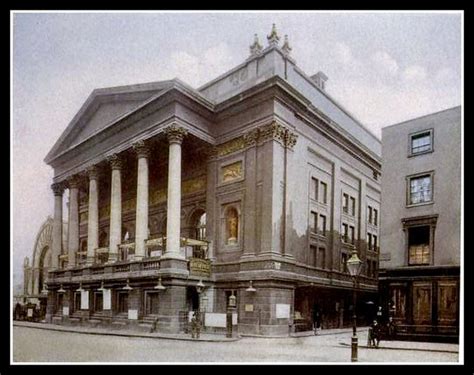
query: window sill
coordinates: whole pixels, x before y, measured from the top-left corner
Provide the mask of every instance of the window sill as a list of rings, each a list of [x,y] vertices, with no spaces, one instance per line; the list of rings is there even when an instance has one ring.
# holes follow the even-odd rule
[[[426,202],[414,204],[410,204],[406,205],[407,208],[418,207],[423,206],[430,205],[434,204],[434,201],[428,201],[430,202]]]
[[[434,149],[430,149],[432,150],[418,152],[414,153],[410,153],[408,156],[408,158],[424,155],[429,154],[434,152]]]

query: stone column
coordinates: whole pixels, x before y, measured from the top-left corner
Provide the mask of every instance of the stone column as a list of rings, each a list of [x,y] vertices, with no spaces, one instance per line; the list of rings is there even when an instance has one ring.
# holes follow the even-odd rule
[[[122,162],[118,155],[114,154],[108,158],[112,169],[111,184],[111,197],[110,220],[109,254],[108,258],[108,262],[115,262],[118,258],[118,246],[121,242],[122,234],[122,212],[121,189],[121,176]]]
[[[76,263],[76,254],[79,249],[79,219],[78,200],[78,196],[79,180],[76,176],[68,180],[69,190],[69,212],[68,235],[68,267],[70,268],[75,267]]]
[[[217,234],[215,225],[216,219],[216,203],[216,195],[217,173],[216,163],[217,151],[215,147],[211,147],[208,152],[207,167],[206,212],[206,238],[209,242],[208,249],[208,259],[213,260],[215,259],[214,245],[216,242]]]
[[[149,148],[144,141],[139,141],[133,145],[133,147],[137,154],[138,160],[137,185],[136,217],[135,249],[134,259],[139,260],[145,257],[145,241],[148,237],[148,222],[149,188],[148,183],[149,173],[148,166]]]
[[[61,183],[54,183],[51,187],[53,191],[54,195],[54,213],[52,234],[51,265],[52,270],[55,270],[59,268],[59,257],[62,253],[62,227],[63,203],[63,199],[64,185]]]
[[[89,179],[89,192],[88,215],[88,228],[87,251],[87,259],[86,261],[87,265],[92,265],[95,261],[95,251],[98,247],[99,216],[98,213],[98,171],[96,166],[91,166],[87,171]]]
[[[187,132],[184,128],[173,125],[166,129],[169,145],[169,156],[168,179],[167,215],[166,251],[163,258],[174,258],[181,259],[180,248],[180,233],[181,201],[181,146],[183,139]]]
[[[245,166],[246,175],[245,184],[246,191],[245,195],[244,224],[244,248],[241,257],[242,258],[255,256],[257,244],[257,172],[257,149],[258,129],[254,129],[244,135],[244,140],[246,149]]]

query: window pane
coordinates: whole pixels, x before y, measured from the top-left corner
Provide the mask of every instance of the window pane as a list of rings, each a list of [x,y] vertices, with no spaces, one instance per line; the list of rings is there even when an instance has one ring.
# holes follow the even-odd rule
[[[312,178],[312,189],[313,199],[318,200],[318,193],[319,183],[317,179],[316,178]]]
[[[429,132],[427,133],[420,134],[412,137],[412,153],[417,153],[421,152],[428,151],[431,149],[431,136]]]
[[[321,191],[322,201],[323,203],[327,203],[327,184],[323,182],[321,182]]]
[[[410,179],[410,203],[413,204],[432,201],[431,176],[422,176],[420,177]]]

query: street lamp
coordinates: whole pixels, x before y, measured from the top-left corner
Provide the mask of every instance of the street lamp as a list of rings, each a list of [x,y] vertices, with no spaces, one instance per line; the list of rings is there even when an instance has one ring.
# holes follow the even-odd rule
[[[162,279],[163,278],[159,277],[157,285],[153,288],[160,291],[166,290],[166,287],[162,285]]]
[[[357,279],[361,271],[362,267],[362,262],[359,258],[356,250],[353,250],[351,256],[347,262],[347,267],[350,274],[353,280],[353,335],[351,341],[351,362],[358,362],[358,353],[357,355],[358,347],[358,341],[356,329],[357,322],[356,311],[356,293]]]
[[[233,311],[235,310],[236,306],[236,296],[234,296],[234,292],[232,289],[231,295],[228,300],[228,304],[226,316],[226,325],[227,329],[226,336],[228,338],[232,338],[233,333],[232,332],[233,326],[232,328],[233,322]]]

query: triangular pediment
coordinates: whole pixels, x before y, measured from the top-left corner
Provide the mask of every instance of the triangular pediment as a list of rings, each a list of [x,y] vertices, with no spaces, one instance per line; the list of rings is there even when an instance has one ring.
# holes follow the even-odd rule
[[[170,81],[164,81],[144,84],[101,89],[94,90],[48,154],[45,159],[46,163],[50,161],[60,154],[70,149],[83,142],[95,134],[114,124],[117,120],[126,115],[133,112],[149,100],[170,86]]]

